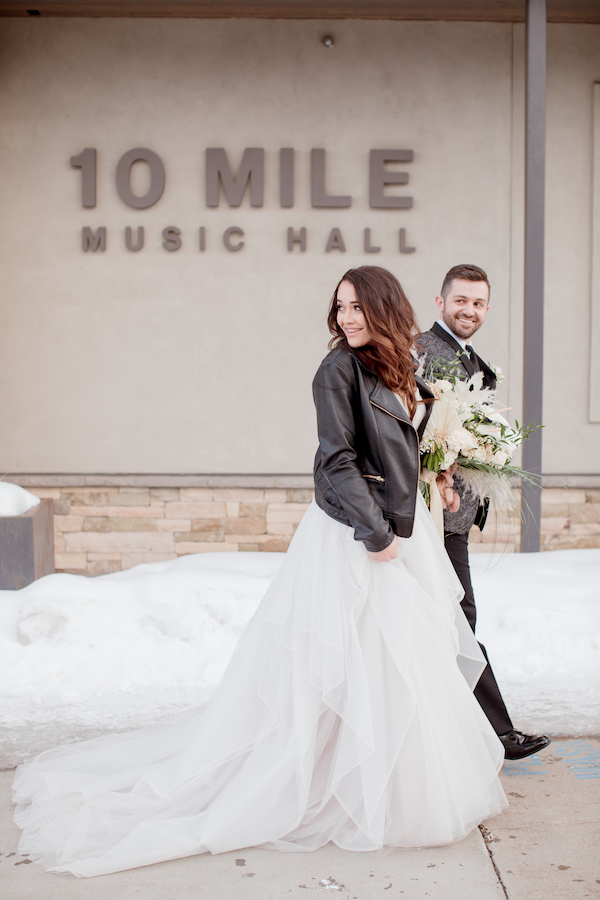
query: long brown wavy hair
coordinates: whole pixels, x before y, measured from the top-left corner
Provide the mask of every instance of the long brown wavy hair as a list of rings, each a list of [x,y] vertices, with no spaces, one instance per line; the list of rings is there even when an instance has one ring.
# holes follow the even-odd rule
[[[327,323],[333,337],[329,344],[330,349],[339,346],[349,346],[345,335],[337,321],[337,291],[344,280],[353,285],[372,340],[369,344],[352,350],[366,368],[375,373],[388,388],[404,397],[410,417],[414,416],[416,409],[415,361],[411,351],[418,329],[414,312],[399,281],[388,270],[375,266],[364,266],[347,270],[335,289],[328,314]]]

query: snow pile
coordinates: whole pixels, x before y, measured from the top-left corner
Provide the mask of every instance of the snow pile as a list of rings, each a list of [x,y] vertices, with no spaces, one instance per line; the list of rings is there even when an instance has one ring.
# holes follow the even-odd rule
[[[283,554],[249,553],[198,554],[94,578],[61,574],[50,575],[17,592],[0,593],[0,767],[12,765],[45,748],[107,732],[146,726],[203,702],[211,694],[226,665],[240,633],[284,559]],[[537,554],[473,557],[473,577],[480,615],[478,633],[487,648],[517,728],[575,734],[600,734],[600,549]]]
[[[17,516],[22,515],[41,502],[39,498],[17,485],[10,483],[0,481],[0,516]]]
[[[600,550],[566,550],[531,554],[518,554],[471,557],[471,566],[478,611],[477,636],[486,648],[508,709],[517,727],[525,731],[544,731],[557,734],[600,734]]]
[[[231,655],[238,638],[284,558],[282,554],[254,553],[218,553],[187,556],[174,561],[160,562],[94,578],[62,574],[49,575],[19,591],[0,592],[0,767],[11,765],[48,747],[110,731],[121,731],[153,724],[166,716],[198,705],[210,696]]]

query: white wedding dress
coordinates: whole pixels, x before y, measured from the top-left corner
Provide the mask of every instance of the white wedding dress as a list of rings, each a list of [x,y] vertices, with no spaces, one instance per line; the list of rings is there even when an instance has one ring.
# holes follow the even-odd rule
[[[14,786],[17,824],[23,829],[19,850],[51,871],[93,876],[205,852],[217,853],[251,846],[309,852],[330,841],[348,850],[369,851],[384,847],[417,847],[454,842],[507,805],[497,774],[503,762],[503,748],[470,690],[483,668],[483,657],[459,605],[463,592],[419,493],[413,535],[399,541],[399,558],[389,563],[373,562],[350,528],[330,518],[313,503],[300,524],[282,566],[241,637],[228,668],[211,701],[198,711],[164,726],[67,745],[45,752],[18,768]]]

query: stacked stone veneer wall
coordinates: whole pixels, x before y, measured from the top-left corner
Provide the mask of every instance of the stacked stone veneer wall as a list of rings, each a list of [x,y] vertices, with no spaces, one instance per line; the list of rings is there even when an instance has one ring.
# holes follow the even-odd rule
[[[298,524],[312,499],[311,489],[124,487],[93,486],[52,488],[27,485],[27,489],[41,497],[52,497],[54,502],[55,548],[56,570],[67,572],[94,575],[117,571],[142,563],[173,559],[189,553],[224,551],[285,551]]]
[[[298,524],[312,499],[312,491],[307,488],[114,487],[99,484],[85,487],[27,487],[33,494],[54,499],[54,513],[56,570],[65,572],[94,575],[127,569],[137,564],[172,559],[189,553],[227,551],[285,551]],[[600,489],[550,488],[543,492],[542,546],[545,550],[600,547]],[[518,514],[492,510],[483,533],[473,528],[470,537],[471,552],[514,551],[519,549],[520,525]]]
[[[541,550],[600,548],[600,488],[583,489],[577,488],[545,488],[542,495]],[[470,552],[488,552],[492,550],[499,552],[518,551],[520,546],[521,528],[518,491],[515,491],[515,505],[513,510],[491,510],[483,532],[474,527],[469,536]]]

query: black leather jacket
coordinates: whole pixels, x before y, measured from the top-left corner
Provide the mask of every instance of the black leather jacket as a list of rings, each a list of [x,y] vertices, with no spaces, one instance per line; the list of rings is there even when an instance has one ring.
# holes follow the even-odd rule
[[[394,534],[409,538],[413,528],[420,467],[419,442],[432,407],[428,403],[426,415],[417,432],[397,398],[374,374],[365,368],[348,347],[337,347],[324,359],[313,381],[313,394],[317,412],[319,443],[314,466],[315,498],[318,505],[331,517],[354,528],[356,540],[363,541],[368,551],[379,552],[391,544]],[[433,398],[432,393],[421,379],[416,379],[423,399]]]

